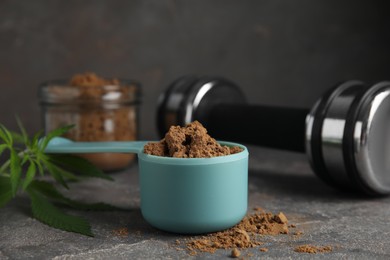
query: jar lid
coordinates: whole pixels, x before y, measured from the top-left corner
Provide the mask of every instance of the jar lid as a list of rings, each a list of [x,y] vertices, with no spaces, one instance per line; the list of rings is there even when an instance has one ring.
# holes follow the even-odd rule
[[[58,105],[63,104],[90,104],[113,103],[133,104],[137,104],[140,102],[141,92],[141,87],[139,83],[135,81],[119,79],[111,82],[107,81],[107,84],[101,85],[78,85],[72,84],[67,80],[53,80],[42,83],[39,88],[39,99],[42,104]]]

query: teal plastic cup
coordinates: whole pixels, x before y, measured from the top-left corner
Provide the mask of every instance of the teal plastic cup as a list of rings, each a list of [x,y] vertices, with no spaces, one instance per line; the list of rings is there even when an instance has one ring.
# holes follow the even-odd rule
[[[177,233],[189,233],[194,234],[212,232],[230,228],[239,222],[245,215],[247,211],[248,191],[248,150],[243,146],[235,143],[221,142],[222,145],[239,146],[244,149],[241,153],[231,155],[209,158],[176,158],[153,156],[142,153],[138,154],[140,174],[141,208],[142,214],[147,222],[159,229]]]
[[[223,145],[241,147],[243,151],[235,154],[209,158],[173,158],[150,155],[143,153],[143,147],[148,142],[73,142],[64,138],[54,138],[46,148],[46,153],[72,153],[129,152],[138,154],[141,207],[141,212],[146,221],[153,226],[164,231],[186,234],[198,234],[218,231],[230,228],[240,222],[247,212],[248,194],[248,151],[246,147],[237,143],[225,142],[219,142]]]

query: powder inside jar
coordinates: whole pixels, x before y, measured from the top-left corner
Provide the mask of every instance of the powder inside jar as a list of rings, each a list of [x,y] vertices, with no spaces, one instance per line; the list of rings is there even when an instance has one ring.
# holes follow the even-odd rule
[[[144,153],[159,156],[183,158],[205,158],[228,155],[240,152],[244,149],[237,146],[233,147],[223,146],[218,143],[214,138],[207,134],[207,131],[199,121],[195,121],[183,127],[177,126],[171,126],[164,139],[159,142],[151,142],[145,145],[144,149]]]
[[[70,81],[70,85],[79,87],[83,87],[85,88],[90,87],[94,88],[107,85],[119,85],[119,82],[120,83],[118,79],[107,79],[100,77],[94,73],[88,72],[87,73],[81,74],[76,74],[72,77]]]
[[[59,127],[72,124],[76,126],[64,136],[75,141],[89,142],[90,141],[133,141],[137,139],[137,110],[139,85],[131,81],[114,79],[107,79],[99,76],[93,73],[75,74],[70,80],[64,81],[51,81],[41,86],[41,102],[44,111],[45,129],[47,132]],[[128,166],[135,158],[135,154],[93,153],[91,154],[80,154],[79,156],[86,158],[102,170],[109,171],[119,170]]]

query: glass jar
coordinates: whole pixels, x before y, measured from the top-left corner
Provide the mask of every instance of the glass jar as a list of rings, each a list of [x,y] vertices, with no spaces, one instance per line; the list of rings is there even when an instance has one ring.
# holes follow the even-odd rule
[[[44,128],[46,133],[54,129],[67,125],[74,125],[76,126],[63,136],[76,141],[131,141],[138,139],[138,107],[140,103],[140,84],[136,82],[127,80],[114,80],[109,84],[99,86],[87,85],[75,85],[66,80],[55,80],[46,82],[40,85],[39,92],[39,98],[43,116]],[[135,154],[105,153],[98,153],[94,154],[85,154],[79,155],[85,158],[104,171],[114,171],[126,168],[135,158]]]

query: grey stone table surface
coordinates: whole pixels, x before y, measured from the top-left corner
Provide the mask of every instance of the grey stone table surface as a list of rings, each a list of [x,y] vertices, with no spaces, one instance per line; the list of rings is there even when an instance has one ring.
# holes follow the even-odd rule
[[[312,172],[304,155],[253,147],[249,147],[250,152],[249,173],[249,214],[255,206],[276,213],[283,211],[292,223],[296,224],[296,230],[304,231],[301,236],[293,236],[292,234],[260,237],[269,252],[262,252],[257,248],[243,249],[242,256],[247,259],[281,259],[343,258],[352,259],[390,259],[390,198],[369,198],[337,191],[323,184]],[[104,201],[126,208],[127,211],[100,212],[70,211],[75,214],[82,215],[90,221],[95,237],[88,237],[55,229],[41,223],[31,217],[28,198],[20,196],[0,210],[0,259],[160,259],[182,259],[193,258],[202,259],[229,258],[231,250],[217,250],[214,254],[200,253],[191,257],[185,249],[184,242],[177,246],[175,240],[184,241],[190,237],[156,230],[143,220],[139,207],[138,165],[133,165],[127,170],[112,174],[115,182],[93,179],[72,185],[67,195],[85,201]],[[302,244],[329,245],[334,249],[331,253],[311,254],[293,252],[295,247]],[[118,236],[112,231],[124,227],[130,232],[127,236]]]

